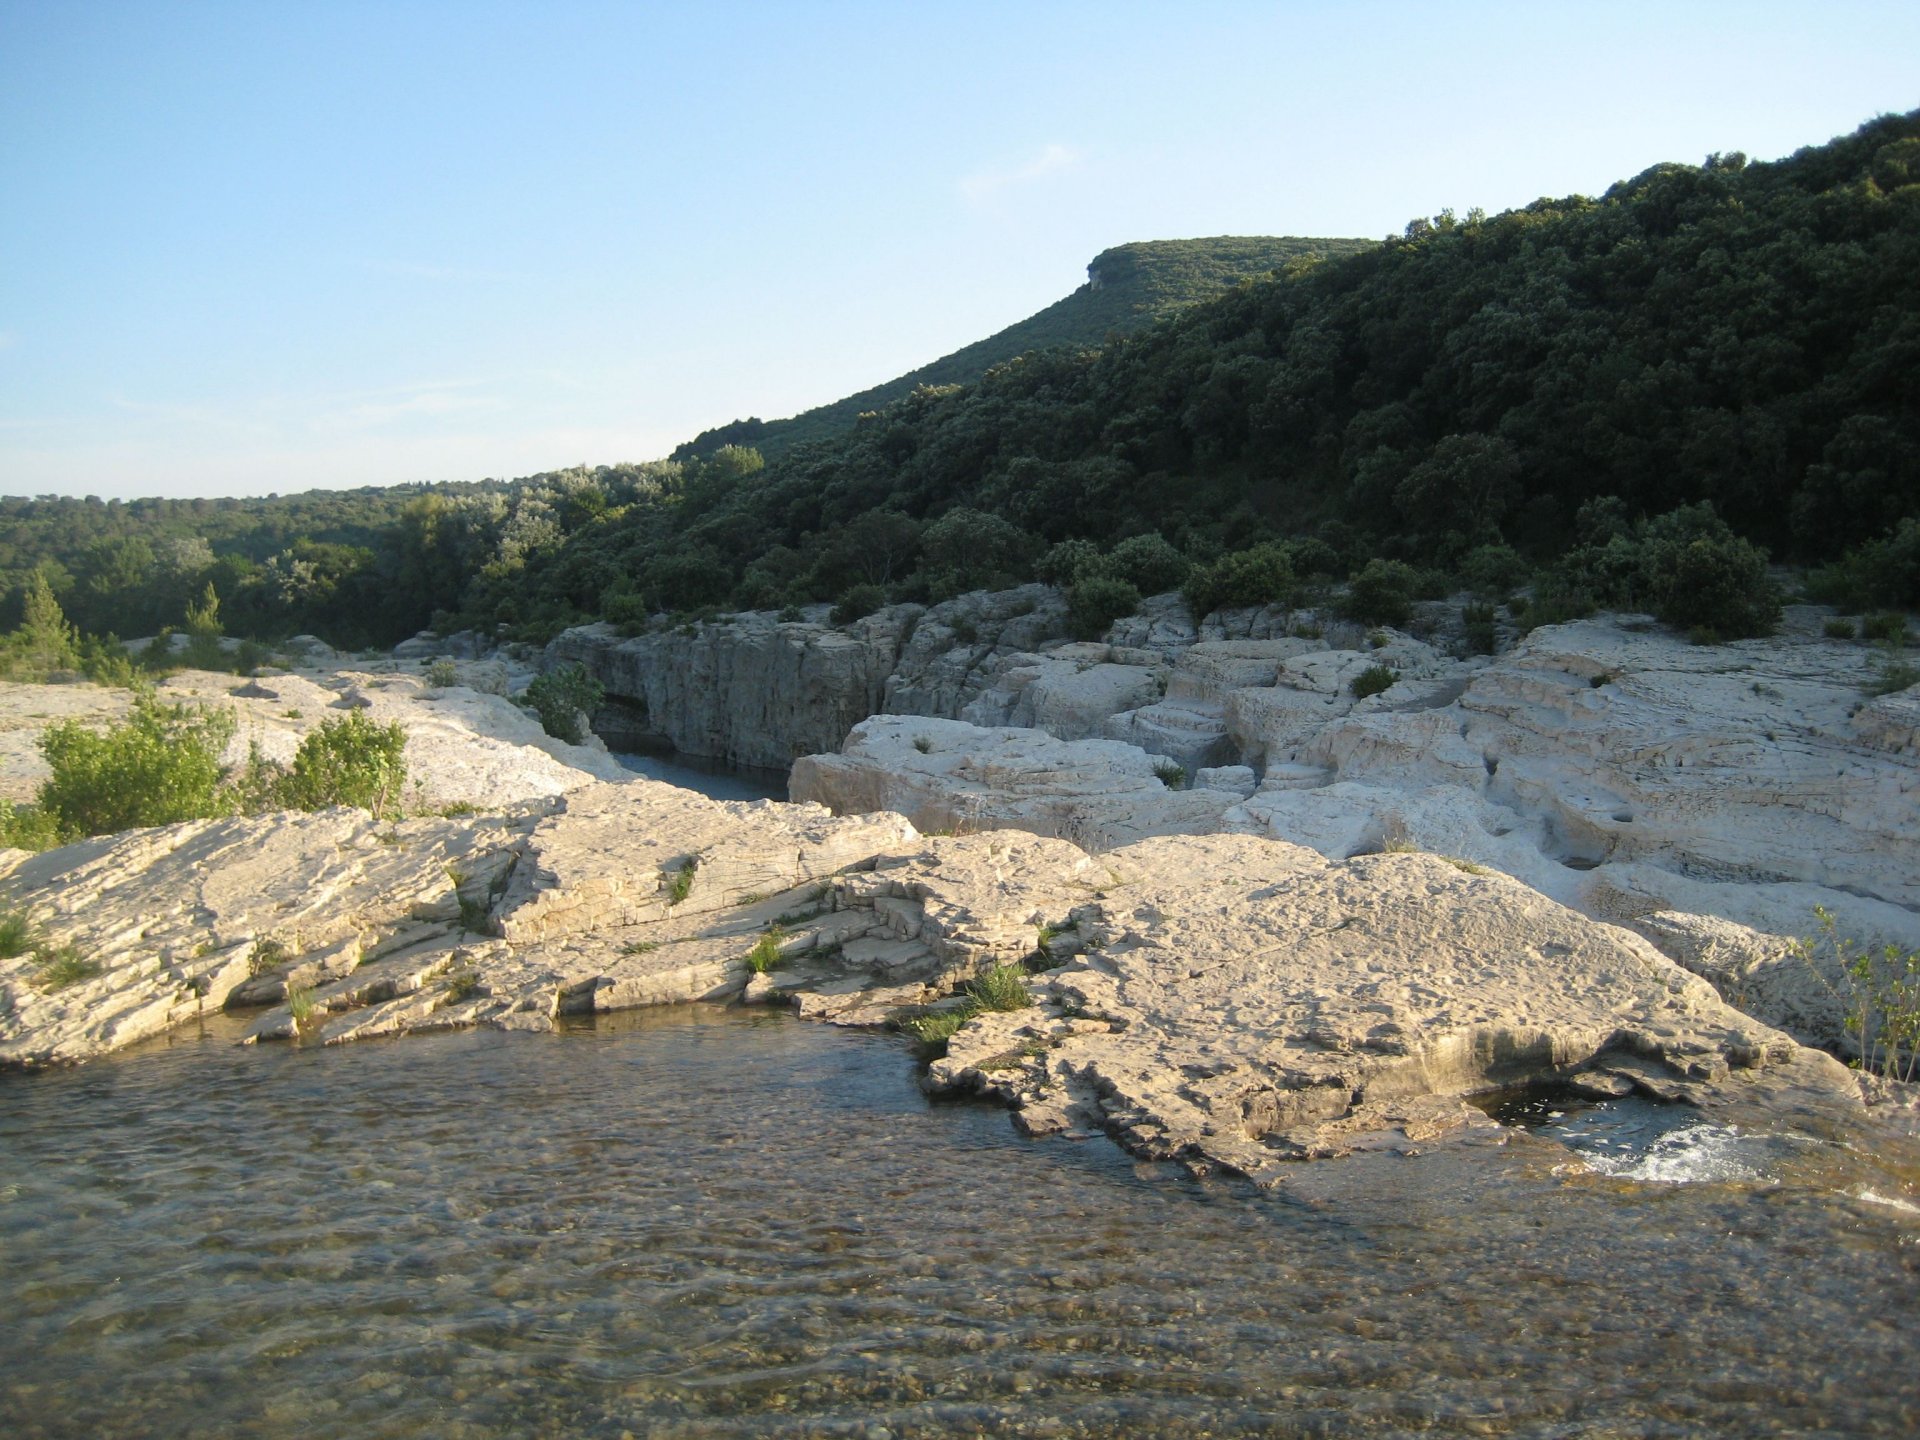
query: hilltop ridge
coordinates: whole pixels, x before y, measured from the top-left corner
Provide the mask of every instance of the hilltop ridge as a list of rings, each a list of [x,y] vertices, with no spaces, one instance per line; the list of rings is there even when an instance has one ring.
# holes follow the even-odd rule
[[[674,460],[708,456],[726,444],[749,445],[771,460],[806,442],[826,438],[851,428],[860,416],[904,398],[918,388],[974,383],[995,365],[1031,352],[1059,346],[1093,347],[1154,324],[1196,304],[1218,297],[1243,281],[1266,276],[1301,258],[1335,258],[1363,251],[1377,242],[1354,238],[1222,237],[1132,242],[1102,250],[1087,266],[1088,280],[1069,295],[1011,326],[889,381],[783,420],[743,419],[704,432],[674,450]]]

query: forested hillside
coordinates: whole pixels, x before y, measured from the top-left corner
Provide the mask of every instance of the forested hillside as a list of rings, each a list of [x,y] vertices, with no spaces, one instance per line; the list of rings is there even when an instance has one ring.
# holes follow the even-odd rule
[[[1088,282],[1070,295],[1013,326],[893,380],[782,421],[741,420],[703,433],[674,451],[675,460],[706,456],[726,444],[752,446],[770,460],[784,455],[796,445],[842,434],[862,416],[904,398],[918,387],[975,383],[993,366],[1032,351],[1060,346],[1090,348],[1161,321],[1195,304],[1216,297],[1244,280],[1264,276],[1302,257],[1336,257],[1360,252],[1374,241],[1280,237],[1217,237],[1205,239],[1130,243],[1105,250],[1088,265]]]
[[[1920,605],[1920,111],[1766,165],[1723,154],[1698,165],[1660,164],[1594,198],[1545,199],[1518,211],[1420,219],[1387,243],[1335,259],[1294,258],[1277,273],[1096,349],[1063,344],[996,364],[974,385],[920,386],[835,437],[799,444],[772,462],[739,443],[648,465],[568,471],[500,485],[341,497],[364,518],[359,531],[315,511],[303,538],[285,508],[255,534],[219,511],[211,574],[225,609],[264,629],[350,627],[380,639],[426,622],[502,625],[527,638],[602,615],[635,625],[658,613],[834,600],[847,612],[1042,574],[1082,592],[1089,618],[1126,606],[1129,594],[1184,583],[1198,605],[1276,597],[1307,576],[1436,587],[1460,578],[1493,595],[1537,574],[1545,614],[1599,603],[1644,605],[1701,627],[1745,632],[1769,622],[1764,559],[1848,563],[1825,578],[1863,603]],[[59,599],[98,627],[136,628],[121,600],[164,571],[191,589],[192,557],[154,548],[152,563],[114,568],[117,520],[101,517],[99,538],[47,547],[45,502],[9,502],[0,558],[14,573],[51,556]],[[363,557],[301,571],[301,544],[362,550]],[[1690,617],[1672,597],[1696,590],[1734,598]]]

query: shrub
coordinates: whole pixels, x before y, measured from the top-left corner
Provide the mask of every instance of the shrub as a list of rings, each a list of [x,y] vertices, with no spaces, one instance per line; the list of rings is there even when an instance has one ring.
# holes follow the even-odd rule
[[[230,714],[161,703],[148,693],[137,696],[129,720],[98,733],[72,720],[53,726],[40,738],[39,746],[53,773],[39,788],[38,806],[60,838],[67,839],[213,816],[228,808],[220,787],[225,775],[220,759],[236,724]]]
[[[1160,762],[1153,766],[1153,774],[1169,789],[1180,789],[1184,783],[1186,776],[1184,767],[1176,763],[1168,762]]]
[[[1295,578],[1287,547],[1269,542],[1221,557],[1207,565],[1193,567],[1183,587],[1183,594],[1196,620],[1218,609],[1284,603],[1293,599]]]
[[[426,677],[428,684],[435,689],[444,689],[457,685],[459,678],[458,667],[451,658],[442,657],[433,661],[427,670]]]
[[[1179,550],[1157,533],[1149,533],[1124,540],[1114,547],[1106,562],[1112,571],[1143,594],[1157,594],[1177,589],[1184,584],[1192,565]]]
[[[1495,623],[1495,608],[1491,605],[1478,604],[1466,606],[1462,613],[1468,651],[1475,654],[1492,654],[1497,646],[1497,633]]]
[[[35,805],[10,806],[0,801],[0,846],[36,851],[48,849],[61,843],[58,823],[54,816]]]
[[[1766,553],[1734,534],[1705,503],[1673,511],[1648,524],[1643,543],[1643,583],[1654,612],[1662,621],[1677,627],[1709,629],[1732,639],[1771,633],[1779,621],[1780,601],[1766,574]]]
[[[887,602],[886,590],[878,584],[864,583],[851,586],[842,595],[830,614],[831,624],[842,626],[871,614],[883,607]]]
[[[530,684],[525,694],[525,702],[534,710],[548,734],[570,744],[579,744],[586,738],[580,717],[597,709],[604,696],[603,686],[581,665],[576,663],[561,666],[538,677]]]
[[[357,709],[341,717],[325,721],[302,740],[288,773],[277,783],[277,797],[289,808],[312,810],[334,805],[352,805],[368,810],[379,819],[402,792],[406,777],[405,730],[398,722],[378,725]]]
[[[686,900],[691,893],[699,861],[695,857],[688,860],[674,872],[667,884],[668,905],[676,906]]]
[[[1406,624],[1421,577],[1413,567],[1402,562],[1377,558],[1369,561],[1349,582],[1348,593],[1341,603],[1342,612],[1363,623],[1387,625],[1398,627]]]
[[[1103,635],[1116,619],[1136,612],[1141,600],[1141,592],[1127,580],[1107,576],[1095,576],[1076,582],[1069,592],[1069,626],[1075,638],[1091,641]]]
[[[1874,679],[1865,687],[1868,694],[1874,696],[1886,695],[1902,691],[1920,682],[1920,668],[1888,655],[1876,670]]]
[[[1907,619],[1901,612],[1887,611],[1864,617],[1860,623],[1860,635],[1863,639],[1880,641],[1895,645],[1903,645],[1907,639]]]
[[[1315,537],[1301,537],[1287,542],[1285,547],[1295,576],[1301,578],[1336,579],[1345,573],[1339,552],[1328,541]]]
[[[1796,947],[1800,956],[1811,965],[1818,950],[1825,948],[1838,975],[1838,989],[1832,987],[1818,968],[1813,973],[1844,1005],[1844,1028],[1859,1046],[1859,1065],[1870,1073],[1909,1083],[1920,1077],[1920,951],[1904,951],[1892,943],[1874,951],[1838,934],[1834,916],[1823,907],[1815,907],[1822,934],[1802,939]]]
[[[1357,701],[1385,691],[1397,682],[1398,677],[1395,671],[1383,665],[1373,665],[1350,682],[1350,692]]]
[[[1848,640],[1856,638],[1859,632],[1855,621],[1845,618],[1830,618],[1824,623],[1823,632],[1826,638]]]
[[[1863,544],[1808,577],[1807,588],[1813,599],[1857,612],[1885,606],[1920,608],[1920,518],[1907,518],[1891,533]]]
[[[1482,597],[1494,597],[1507,593],[1527,579],[1530,568],[1517,552],[1507,545],[1482,545],[1469,552],[1463,559],[1460,569],[1461,577],[1471,591]]]
[[[1063,589],[1069,588],[1082,578],[1106,573],[1105,562],[1097,545],[1085,538],[1072,538],[1053,545],[1035,566],[1035,577],[1046,584]]]

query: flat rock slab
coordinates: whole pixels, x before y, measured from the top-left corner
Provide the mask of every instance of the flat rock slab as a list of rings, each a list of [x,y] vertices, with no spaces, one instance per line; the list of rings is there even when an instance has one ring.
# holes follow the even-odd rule
[[[1563,1081],[1616,1089],[1622,1073],[1638,1088],[1710,1109],[1764,1109],[1768,1096],[1816,1096],[1839,1112],[1859,1110],[1858,1090],[1845,1067],[1726,1006],[1709,986],[1627,931],[1594,922],[1506,877],[1419,854],[1389,854],[1333,863],[1302,847],[1246,836],[1153,838],[1100,857],[1113,878],[1078,922],[1088,953],[1042,977],[1044,1005],[1028,1015],[982,1017],[961,1031],[929,1075],[936,1089],[995,1091],[1027,1111],[1025,1127],[1040,1131],[1098,1124],[1138,1154],[1275,1182],[1291,1162],[1383,1143],[1420,1144],[1490,1124],[1464,1097],[1516,1085]]]
[[[459,927],[466,890],[503,873],[532,823],[532,816],[376,822],[363,811],[339,808],[319,812],[184,823],[93,839],[36,855],[0,851],[0,904],[28,915],[45,944],[71,948],[73,958],[92,973],[49,989],[44,958],[31,953],[0,961],[0,1064],[26,1065],[79,1060],[137,1041],[223,1005],[243,985],[308,964],[317,978],[351,970],[392,950]]]

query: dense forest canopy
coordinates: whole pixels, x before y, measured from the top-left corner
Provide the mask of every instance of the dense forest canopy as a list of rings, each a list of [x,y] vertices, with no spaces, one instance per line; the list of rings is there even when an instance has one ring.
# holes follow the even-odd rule
[[[1545,200],[1496,216],[1445,213],[1347,255],[1294,254],[1273,274],[1102,345],[1060,344],[998,362],[972,384],[921,384],[838,433],[794,444],[771,461],[742,443],[687,447],[677,460],[556,472],[519,481],[224,502],[9,501],[0,506],[0,567],[17,587],[39,566],[70,615],[89,630],[151,631],[211,579],[227,626],[269,636],[309,628],[352,643],[392,640],[424,624],[476,624],[532,638],[581,620],[833,599],[851,614],[890,598],[927,598],[1033,576],[1107,585],[1097,609],[1124,605],[1127,592],[1187,580],[1196,599],[1249,595],[1289,574],[1466,576],[1508,585],[1545,566],[1543,588],[1576,601],[1644,599],[1674,582],[1648,568],[1655,553],[1758,584],[1763,546],[1776,558],[1887,571],[1887,603],[1920,604],[1920,111],[1765,165],[1735,154],[1653,167],[1599,196]],[[1763,606],[1728,623],[1764,624]]]

